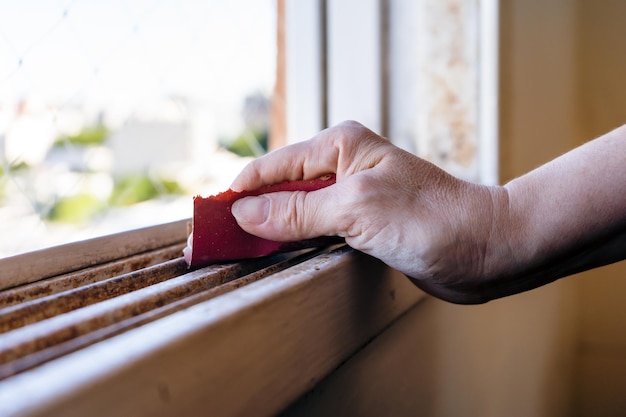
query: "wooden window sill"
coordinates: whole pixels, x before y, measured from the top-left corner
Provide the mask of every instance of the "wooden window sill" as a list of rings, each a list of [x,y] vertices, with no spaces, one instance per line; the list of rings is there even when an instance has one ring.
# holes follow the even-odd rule
[[[284,409],[371,340],[424,296],[403,276],[386,268],[383,264],[346,246],[328,248],[188,271],[179,255],[186,236],[186,221],[181,221],[22,255],[0,261],[3,278],[0,296],[0,325],[13,322],[13,328],[0,329],[0,372],[5,372],[0,384],[0,415],[207,415],[272,415]],[[40,296],[36,291],[53,293]]]

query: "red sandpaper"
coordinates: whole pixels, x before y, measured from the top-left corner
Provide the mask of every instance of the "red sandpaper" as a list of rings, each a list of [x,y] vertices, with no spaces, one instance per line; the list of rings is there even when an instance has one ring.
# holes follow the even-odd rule
[[[229,190],[207,198],[196,196],[194,200],[193,228],[189,240],[189,245],[184,251],[185,258],[190,268],[205,266],[213,263],[259,257],[276,253],[323,245],[337,241],[337,237],[324,237],[296,242],[278,242],[257,237],[246,232],[239,226],[231,212],[232,204],[238,199],[249,196],[256,196],[267,193],[286,191],[313,191],[335,184],[335,174],[329,174],[316,179],[309,180],[289,181],[264,187],[254,190],[238,192]]]

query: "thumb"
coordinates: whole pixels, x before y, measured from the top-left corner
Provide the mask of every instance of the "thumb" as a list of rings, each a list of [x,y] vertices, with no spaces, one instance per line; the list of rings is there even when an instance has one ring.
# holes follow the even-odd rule
[[[233,203],[231,211],[240,226],[248,233],[267,239],[277,241],[295,241],[323,236],[336,235],[335,228],[332,224],[332,218],[326,215],[329,211],[324,209],[325,201],[333,201],[324,199],[327,189],[308,192],[302,191],[269,193],[253,197],[245,197]]]

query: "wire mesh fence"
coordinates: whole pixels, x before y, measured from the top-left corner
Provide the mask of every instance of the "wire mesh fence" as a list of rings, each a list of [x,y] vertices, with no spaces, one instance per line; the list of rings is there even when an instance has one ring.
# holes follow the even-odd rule
[[[275,0],[126,0],[100,1],[0,0],[0,236],[0,257],[68,241],[191,216],[191,195],[211,193],[226,187],[247,160],[236,155],[262,154],[267,139],[270,93],[274,83],[276,14]]]

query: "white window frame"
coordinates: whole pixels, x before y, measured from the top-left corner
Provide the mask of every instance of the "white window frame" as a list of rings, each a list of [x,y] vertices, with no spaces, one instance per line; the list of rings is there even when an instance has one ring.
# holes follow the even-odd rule
[[[498,0],[445,0],[416,2],[412,0],[285,0],[286,17],[286,128],[287,144],[310,138],[324,128],[348,119],[359,121],[381,135],[387,136],[399,146],[429,159],[456,175],[465,179],[490,184],[498,184]],[[452,123],[466,126],[462,140],[469,142],[470,156],[455,154],[455,145],[449,135]],[[454,92],[456,103],[447,103],[440,83]],[[446,25],[457,29],[452,35],[460,39],[460,49],[450,43],[456,40],[446,34]],[[461,58],[464,66],[454,67],[446,63]],[[435,31],[426,22],[434,22],[443,29]],[[451,155],[440,157],[440,149],[448,149]],[[446,14],[446,10],[457,10],[461,15]]]

